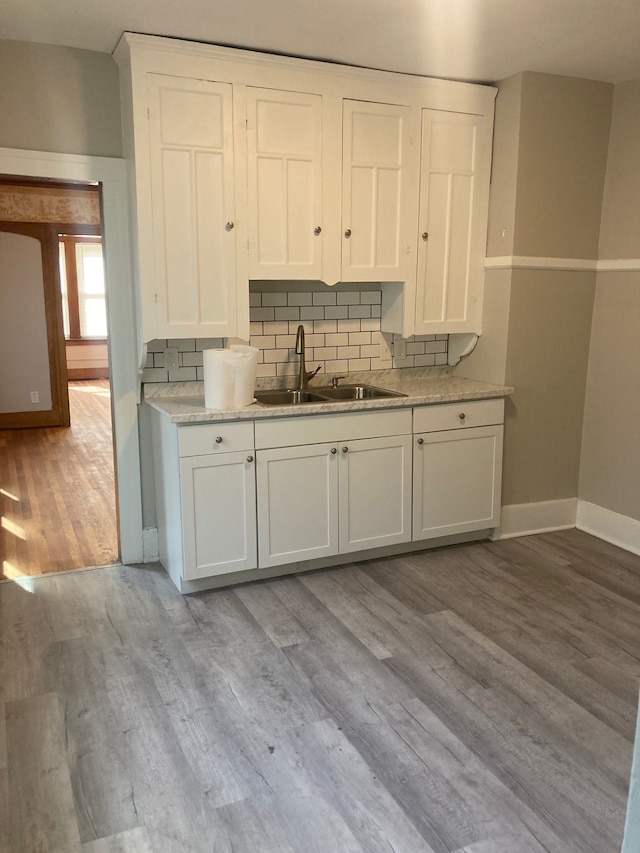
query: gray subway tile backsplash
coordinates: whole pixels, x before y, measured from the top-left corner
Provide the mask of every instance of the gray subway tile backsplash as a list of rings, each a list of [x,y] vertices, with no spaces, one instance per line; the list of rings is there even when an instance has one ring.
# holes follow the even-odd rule
[[[448,335],[419,335],[406,340],[406,356],[386,360],[381,357],[382,334],[380,330],[382,291],[374,288],[349,290],[343,286],[340,291],[317,291],[297,290],[293,284],[288,291],[251,291],[250,296],[250,343],[261,350],[258,367],[258,377],[294,376],[299,358],[294,353],[296,328],[301,321],[305,328],[308,367],[313,370],[320,363],[322,373],[331,374],[394,367],[425,367],[447,364]],[[203,378],[202,349],[224,347],[225,339],[208,338],[151,341],[147,348],[148,354],[143,373],[143,382],[183,381]],[[178,368],[170,371],[164,369],[163,350],[169,346],[178,348]]]

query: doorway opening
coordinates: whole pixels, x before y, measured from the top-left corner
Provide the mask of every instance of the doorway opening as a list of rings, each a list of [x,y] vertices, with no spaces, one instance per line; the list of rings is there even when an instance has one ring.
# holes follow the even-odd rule
[[[0,354],[0,580],[119,562],[119,547],[105,284],[101,243],[100,189],[98,185],[0,177],[0,332],[0,347],[8,351]]]

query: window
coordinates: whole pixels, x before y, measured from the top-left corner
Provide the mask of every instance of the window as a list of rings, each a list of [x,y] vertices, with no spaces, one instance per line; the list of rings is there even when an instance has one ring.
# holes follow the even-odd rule
[[[61,235],[59,239],[60,257],[60,274],[63,309],[64,337],[69,340],[88,339],[105,339],[107,335],[107,328],[104,273],[101,239],[97,237],[70,235]]]

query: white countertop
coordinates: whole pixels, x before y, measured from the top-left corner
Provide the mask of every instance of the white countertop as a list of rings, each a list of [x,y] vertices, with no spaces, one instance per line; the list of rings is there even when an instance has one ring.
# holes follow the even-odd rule
[[[402,392],[408,396],[363,400],[326,402],[277,406],[254,403],[247,407],[222,411],[204,408],[204,388],[202,382],[186,382],[145,385],[145,402],[158,411],[169,417],[172,423],[180,424],[280,417],[293,417],[354,411],[374,410],[503,397],[513,393],[514,388],[425,369],[397,369],[348,375],[340,384],[366,383],[390,390]],[[322,381],[311,382],[309,389],[329,384],[331,377],[324,376]]]

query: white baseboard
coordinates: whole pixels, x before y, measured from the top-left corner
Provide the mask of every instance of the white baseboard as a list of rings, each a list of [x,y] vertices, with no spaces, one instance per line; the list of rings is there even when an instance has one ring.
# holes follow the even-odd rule
[[[589,533],[635,554],[640,555],[640,521],[614,512],[603,507],[582,500],[578,501],[576,528]]]
[[[495,530],[492,539],[496,540],[572,528],[576,526],[577,508],[578,503],[577,498],[566,499],[502,506],[501,526]]]
[[[159,558],[158,532],[157,528],[143,528],[143,563],[156,562]]]

